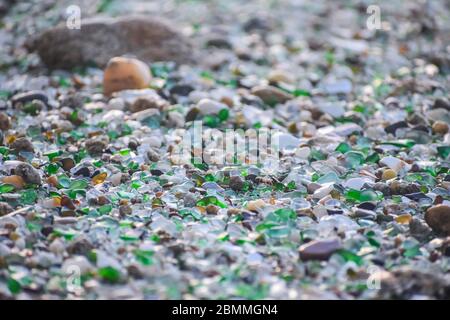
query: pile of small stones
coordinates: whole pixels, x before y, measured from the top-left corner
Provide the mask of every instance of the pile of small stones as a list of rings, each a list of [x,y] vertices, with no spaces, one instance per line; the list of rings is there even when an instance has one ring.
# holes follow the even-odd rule
[[[173,20],[129,15],[117,18],[91,18],[84,27],[102,32],[79,32],[55,25],[32,36],[27,52],[3,53],[13,62],[0,68],[0,299],[214,299],[233,298],[256,299],[440,299],[450,297],[450,150],[449,53],[442,41],[449,30],[443,22],[450,8],[437,1],[424,8],[421,4],[392,1],[383,7],[384,30],[370,31],[359,20],[365,10],[359,1],[349,1],[352,5],[282,2],[273,6],[267,1],[234,2],[205,8],[189,0],[165,15]],[[242,154],[231,155],[234,161],[226,164],[210,161],[179,163],[173,153],[196,121],[201,121],[205,135],[229,129],[272,129],[281,144],[275,167],[269,158],[253,164]],[[11,34],[31,27],[11,18],[26,9],[18,4],[9,8],[1,28],[11,28]],[[203,142],[204,157],[222,148],[222,141]],[[4,42],[24,47],[12,38]],[[155,1],[162,7],[168,1]]]

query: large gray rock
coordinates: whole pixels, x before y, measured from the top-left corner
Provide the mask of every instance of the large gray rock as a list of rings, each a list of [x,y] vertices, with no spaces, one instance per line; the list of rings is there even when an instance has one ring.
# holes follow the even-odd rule
[[[42,60],[49,68],[58,69],[69,69],[77,66],[96,65],[103,68],[112,57],[128,54],[146,62],[165,61],[174,61],[178,63],[188,63],[194,60],[192,47],[189,41],[171,25],[169,21],[149,16],[129,16],[118,18],[106,18],[100,17],[81,20],[81,29],[70,29],[64,24],[45,31],[29,42],[29,46],[32,51],[37,51]]]

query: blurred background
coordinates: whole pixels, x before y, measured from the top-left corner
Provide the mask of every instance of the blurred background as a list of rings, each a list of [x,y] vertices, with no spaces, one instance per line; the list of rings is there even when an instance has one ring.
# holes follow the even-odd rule
[[[390,0],[386,1],[364,0],[322,1],[298,0],[257,0],[252,1],[226,0],[159,0],[155,1],[133,0],[128,1],[112,0],[42,0],[30,1],[0,0],[0,71],[4,71],[19,64],[21,68],[38,65],[38,61],[27,53],[23,45],[29,37],[60,23],[64,23],[67,17],[66,9],[72,5],[80,6],[81,19],[99,15],[118,16],[133,14],[142,14],[166,17],[178,28],[197,42],[198,47],[206,47],[209,39],[223,39],[222,43],[216,42],[216,47],[227,47],[226,41],[235,50],[245,46],[253,39],[248,39],[248,31],[258,30],[269,46],[265,48],[256,48],[258,54],[265,55],[264,49],[272,52],[279,50],[276,45],[288,42],[294,48],[331,49],[346,46],[356,51],[365,50],[367,45],[378,56],[382,56],[377,50],[392,50],[391,44],[395,44],[408,59],[413,59],[420,56],[428,56],[443,63],[448,63],[450,31],[449,14],[450,1],[441,0],[428,1],[424,0],[416,1]],[[371,4],[380,7],[382,31],[368,30],[366,25],[369,15],[366,10]],[[389,54],[376,62],[399,62],[394,52],[384,52]],[[342,43],[342,39],[360,39],[365,41],[358,43]]]

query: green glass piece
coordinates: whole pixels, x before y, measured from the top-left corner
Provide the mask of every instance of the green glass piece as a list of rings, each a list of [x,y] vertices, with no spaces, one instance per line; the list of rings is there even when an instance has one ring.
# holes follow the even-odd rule
[[[438,168],[429,167],[425,167],[424,166],[423,171],[429,173],[432,177],[436,177],[438,174]]]
[[[62,175],[58,177],[58,182],[60,186],[60,187],[65,188],[69,188],[69,187],[71,183],[70,178],[65,175]]]
[[[379,242],[373,238],[372,237],[368,237],[368,241],[370,245],[378,248],[381,246]]]
[[[283,183],[277,182],[276,182],[273,184],[274,190],[279,191],[284,191],[285,187]]]
[[[112,210],[112,206],[111,204],[107,204],[102,206],[97,209],[99,213],[103,215],[106,214],[110,213]]]
[[[15,295],[21,292],[22,288],[20,283],[16,280],[12,278],[9,278],[7,282],[7,286],[10,291],[13,295]]]
[[[120,272],[116,269],[110,266],[106,267],[105,267],[98,269],[98,275],[104,280],[111,283],[116,283],[119,281],[120,277]]]
[[[290,227],[283,225],[277,225],[267,230],[266,235],[269,237],[274,239],[279,238],[286,238],[290,235],[291,229]]]
[[[32,126],[28,127],[26,132],[27,136],[28,136],[33,139],[40,139],[42,135],[41,127],[39,126]]]
[[[60,156],[63,152],[60,150],[54,150],[56,151],[51,151],[43,154],[43,155],[48,157],[51,162],[55,157],[56,157]]]
[[[370,139],[366,137],[361,136],[359,137],[358,138],[356,144],[359,148],[370,148],[371,146],[371,141]]]
[[[146,194],[144,194],[142,200],[144,203],[151,201],[150,200],[150,195]]]
[[[59,86],[65,88],[69,88],[71,86],[71,82],[70,78],[66,77],[64,77],[60,76],[59,79]]]
[[[148,266],[153,264],[152,255],[153,257],[154,253],[153,251],[145,250],[139,250],[140,249],[133,251],[137,261],[138,260],[141,264]]]
[[[121,226],[119,227],[126,228],[131,228],[133,224],[133,221],[129,220],[121,220],[119,224]]]
[[[7,100],[11,94],[11,92],[6,90],[0,90],[0,99]]]
[[[111,141],[112,140],[117,140],[115,139],[119,138],[119,133],[116,131],[108,131],[107,134]]]
[[[159,243],[161,240],[160,236],[157,235],[157,234],[153,234],[155,235],[150,236],[150,240],[151,240],[156,243]]]
[[[265,230],[270,229],[274,227],[278,226],[278,223],[272,222],[268,221],[270,222],[264,222],[257,225],[255,229],[257,232],[261,232]]]
[[[123,136],[128,135],[130,135],[133,131],[131,127],[129,125],[125,124],[122,127],[122,134]]]
[[[349,189],[345,194],[347,200],[359,202],[374,201],[378,201],[382,199],[382,194],[373,190],[361,190]]]
[[[340,180],[339,176],[333,171],[330,171],[321,177],[316,180],[319,184],[329,183],[331,182],[338,183]]]
[[[334,64],[335,60],[335,56],[333,52],[329,50],[325,52],[325,59],[328,65],[330,65],[330,66]]]
[[[23,112],[32,115],[36,115],[39,113],[40,109],[40,105],[36,103],[33,101],[26,103],[23,107]]]
[[[127,232],[129,233],[122,234],[120,237],[121,240],[128,241],[135,241],[139,240],[139,239],[138,235],[135,234],[131,232]]]
[[[89,184],[86,180],[82,179],[78,180],[76,180],[71,182],[69,186],[69,189],[73,190],[80,189],[86,189],[89,185]]]
[[[290,181],[287,185],[287,188],[291,190],[297,189],[296,188],[296,183],[294,181]]]
[[[171,70],[171,68],[167,63],[159,62],[157,63],[153,63],[150,67],[151,73],[154,77],[161,78],[167,78]]]
[[[78,116],[78,110],[74,110],[70,115],[69,120],[73,122],[74,122],[78,121],[79,117]]]
[[[127,167],[132,170],[134,170],[134,171],[139,169],[139,164],[137,162],[131,161],[129,162]]]
[[[268,214],[264,221],[256,226],[256,231],[259,232],[265,231],[266,235],[272,238],[279,238],[287,236],[290,233],[297,215],[295,211],[289,208],[282,208]]]
[[[312,182],[317,182],[319,180],[320,176],[317,172],[314,172],[311,177]]]
[[[310,161],[323,160],[327,159],[326,158],[326,155],[321,151],[317,149],[312,149],[309,157]]]
[[[351,146],[348,144],[344,142],[340,143],[336,148],[335,151],[338,151],[342,153],[343,154],[347,153],[348,151],[352,150]]]
[[[408,148],[408,149],[412,147],[416,144],[413,140],[407,139],[398,139],[400,140],[390,141],[386,141],[381,143],[381,144],[390,145],[402,148]]]
[[[311,95],[311,93],[309,91],[301,89],[296,89],[291,92],[295,97],[305,96],[306,97],[310,97]]]
[[[132,181],[131,185],[130,185],[132,189],[137,189],[141,187],[143,185],[142,182],[141,182],[137,180],[133,181]]]
[[[47,165],[45,169],[48,174],[48,175],[52,175],[57,173],[60,167],[57,163],[51,163]]]
[[[210,73],[212,72],[206,71],[202,71],[201,73],[200,71],[200,76],[203,78],[211,80],[214,80],[214,78],[212,74]]]
[[[220,234],[217,238],[218,241],[225,242],[230,240],[230,237],[228,233],[227,232],[223,232],[225,233]]]
[[[445,159],[447,159],[449,157],[450,153],[450,146],[438,146],[437,149],[439,156]]]
[[[28,222],[26,225],[28,230],[32,232],[39,231],[42,229],[42,226],[36,223]]]
[[[60,145],[64,145],[68,142],[67,141],[66,137],[62,134],[58,134],[57,137],[57,144]]]
[[[258,129],[262,128],[262,126],[261,122],[257,122],[253,124],[253,128]]]
[[[103,161],[99,160],[97,160],[92,163],[95,167],[99,168],[103,166],[104,165]]]
[[[97,125],[99,128],[103,128],[102,129],[107,127],[108,126],[108,122],[104,121],[101,121],[97,123]]]
[[[417,245],[406,249],[403,253],[403,256],[406,257],[410,258],[421,255],[420,248],[421,247]]]
[[[70,132],[70,135],[73,139],[77,141],[85,137],[84,133],[83,133],[79,131],[74,130]]]
[[[119,191],[118,190],[117,195],[120,197],[118,198],[125,199],[130,199],[134,196],[133,195],[131,192]]]
[[[54,236],[63,237],[67,240],[72,240],[78,233],[77,231],[73,230],[67,230],[56,228],[53,231]]]
[[[76,163],[78,163],[84,158],[87,156],[87,151],[84,149],[80,149],[82,150],[78,150],[80,151],[74,155],[74,159]]]
[[[297,216],[296,212],[293,210],[289,208],[280,208],[282,209],[278,209],[272,213],[269,214],[267,218],[268,219],[275,218],[274,220],[278,221],[279,222],[288,222],[288,221],[296,218]]]
[[[209,205],[214,205],[218,206],[222,208],[227,208],[227,205],[219,200],[217,197],[213,196],[207,196],[196,202],[197,206],[200,206],[205,207]]]
[[[88,215],[91,210],[89,207],[84,207],[86,208],[82,208],[78,211],[80,211],[84,214],[86,215],[87,213]]]
[[[205,177],[205,178],[204,178],[198,174],[194,173],[192,176],[193,181],[194,181],[198,188],[199,187],[206,181],[206,175]]]
[[[218,118],[222,121],[226,121],[229,117],[229,109],[227,108],[223,108],[225,109],[221,109],[218,114]]]
[[[161,126],[161,116],[159,115],[153,115],[155,116],[150,116],[146,118],[141,121],[142,123],[143,124],[153,129],[160,128]]]
[[[163,206],[164,204],[164,202],[159,198],[154,198],[152,201],[152,206]]]
[[[4,156],[8,155],[10,150],[9,148],[4,146],[0,146],[0,154],[2,154]]]
[[[127,148],[123,149],[122,148],[119,152],[119,154],[123,156],[127,156],[130,155],[131,150]]]
[[[220,120],[218,116],[212,115],[206,115],[203,117],[203,121],[205,125],[211,128],[215,128],[219,126],[220,122]]]
[[[86,190],[84,189],[70,189],[66,192],[70,199],[76,199],[76,197],[78,194],[85,198],[86,194]]]
[[[198,158],[196,162],[193,158],[191,161],[191,162],[196,168],[204,171],[208,170],[209,167],[207,163],[205,163],[198,161]]]
[[[37,194],[35,190],[29,189],[21,192],[21,203],[24,204],[30,205],[35,203],[37,198]]]
[[[367,107],[362,105],[355,105],[353,109],[353,111],[365,114],[366,112],[367,114]]]
[[[183,209],[179,211],[179,214],[183,217],[189,216],[193,217],[196,220],[201,220],[203,217],[200,213],[194,210],[184,209]]]
[[[373,153],[366,158],[365,162],[368,163],[378,163],[380,159],[380,157],[378,153],[375,152]]]
[[[359,266],[363,265],[363,261],[362,257],[359,256],[352,252],[348,250],[339,250],[338,253],[346,262],[350,262],[349,261],[353,262]]]
[[[361,165],[364,161],[364,155],[360,152],[352,151],[350,151],[346,153],[346,161],[349,167],[353,169]]]
[[[436,184],[436,180],[433,176],[428,173],[424,172],[416,172],[414,173],[410,173],[408,174],[404,177],[405,181],[418,183],[424,186],[435,186]]]
[[[7,193],[8,193],[15,190],[15,187],[13,185],[7,184],[1,184],[0,187],[0,194]]]

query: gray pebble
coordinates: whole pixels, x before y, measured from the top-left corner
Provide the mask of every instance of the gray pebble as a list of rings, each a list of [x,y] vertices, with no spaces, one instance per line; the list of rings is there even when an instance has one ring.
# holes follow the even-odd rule
[[[15,169],[15,173],[23,178],[26,183],[35,184],[36,184],[40,185],[42,181],[41,182],[41,177],[38,170],[36,169],[31,165],[27,163],[20,163]]]

